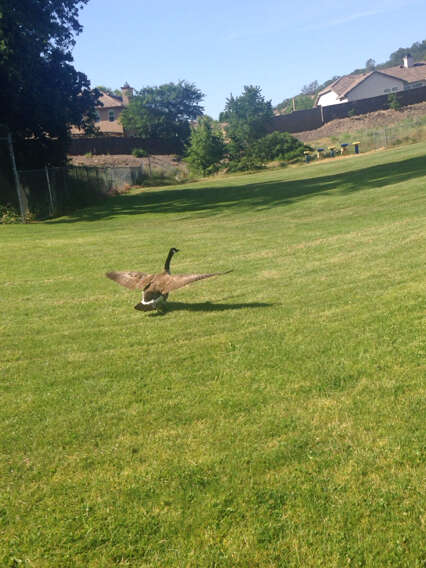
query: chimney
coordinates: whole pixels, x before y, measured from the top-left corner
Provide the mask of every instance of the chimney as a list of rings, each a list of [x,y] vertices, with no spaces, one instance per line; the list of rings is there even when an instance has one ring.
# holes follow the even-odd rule
[[[412,56],[409,54],[408,54],[403,57],[403,67],[405,68],[409,68],[413,66],[414,65],[414,61]]]
[[[121,88],[123,104],[126,106],[129,104],[129,100],[133,95],[133,88],[129,85],[127,81],[126,82]]]

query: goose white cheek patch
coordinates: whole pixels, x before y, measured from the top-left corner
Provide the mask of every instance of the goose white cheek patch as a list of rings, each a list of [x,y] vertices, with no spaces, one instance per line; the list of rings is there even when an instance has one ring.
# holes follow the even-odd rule
[[[155,305],[159,302],[163,301],[164,300],[164,296],[162,296],[162,295],[155,299],[149,301],[145,301],[143,296],[142,294],[142,298],[141,303],[144,305]]]

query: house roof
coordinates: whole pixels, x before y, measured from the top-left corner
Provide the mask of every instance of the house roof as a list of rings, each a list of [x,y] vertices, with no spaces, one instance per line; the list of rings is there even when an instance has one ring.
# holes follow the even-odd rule
[[[350,91],[372,74],[372,71],[367,73],[359,74],[353,74],[344,76],[336,80],[318,93],[318,97],[328,92],[333,91],[337,94],[339,98],[343,97]]]
[[[333,91],[337,94],[340,99],[344,97],[359,84],[375,73],[383,74],[403,81],[409,83],[426,80],[426,61],[416,63],[411,67],[398,66],[377,70],[373,70],[367,73],[346,75],[338,79],[319,92],[317,96],[317,99],[328,92]]]
[[[410,67],[399,66],[381,69],[380,68],[380,72],[405,81],[409,83],[426,80],[426,61],[419,62],[415,63]]]
[[[99,99],[99,102],[103,104],[102,105],[98,104],[97,106],[103,106],[103,108],[112,108],[123,107],[125,106],[121,98],[111,95],[104,93],[103,92]]]

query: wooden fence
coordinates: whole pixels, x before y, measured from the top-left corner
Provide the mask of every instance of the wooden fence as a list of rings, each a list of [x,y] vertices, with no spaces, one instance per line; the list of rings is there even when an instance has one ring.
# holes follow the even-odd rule
[[[288,132],[293,133],[314,130],[326,123],[339,118],[344,118],[349,116],[365,114],[379,110],[389,109],[389,95],[386,94],[366,99],[356,101],[298,111],[285,115],[275,116],[269,130],[270,132],[275,131]],[[401,106],[406,106],[422,102],[426,100],[426,86],[409,90],[396,92],[395,94]]]
[[[110,155],[131,154],[134,149],[142,149],[154,155],[159,155],[180,154],[184,150],[178,141],[165,141],[152,139],[152,140],[135,137],[114,137],[100,136],[98,137],[85,137],[73,138],[68,153],[71,155],[83,155],[87,154],[98,155],[112,154]]]

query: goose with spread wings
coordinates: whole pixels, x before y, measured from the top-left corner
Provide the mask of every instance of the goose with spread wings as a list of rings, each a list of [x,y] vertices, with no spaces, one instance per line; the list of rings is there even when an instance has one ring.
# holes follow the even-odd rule
[[[226,274],[233,271],[198,274],[176,274],[172,275],[170,272],[170,263],[173,255],[180,250],[173,247],[169,251],[165,264],[163,273],[151,274],[132,271],[124,271],[118,272],[114,271],[106,273],[106,276],[121,285],[131,289],[142,290],[142,297],[141,302],[136,305],[135,309],[143,311],[151,311],[157,309],[160,305],[164,305],[170,292],[176,290],[196,281],[219,275]]]

